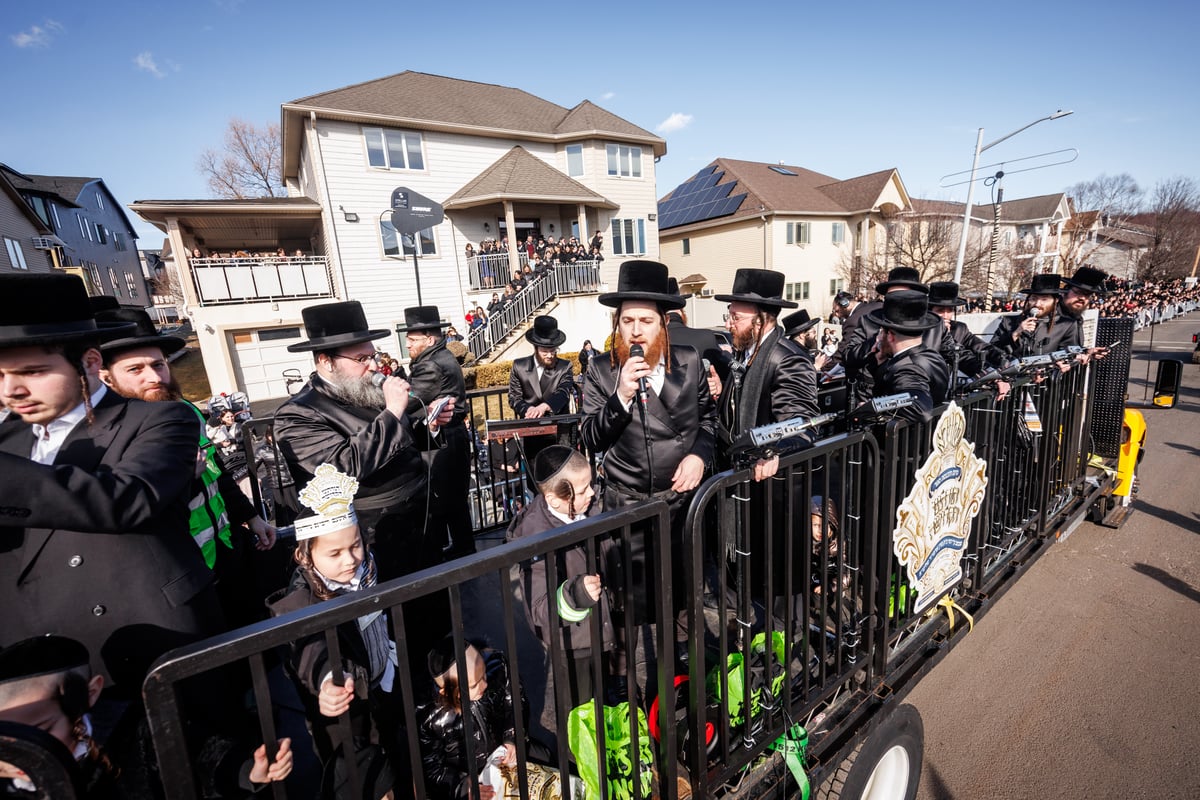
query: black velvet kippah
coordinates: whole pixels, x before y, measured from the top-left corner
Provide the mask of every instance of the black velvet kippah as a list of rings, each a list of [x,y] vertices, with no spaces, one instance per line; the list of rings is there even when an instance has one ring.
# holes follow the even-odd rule
[[[87,648],[76,640],[56,635],[46,635],[22,640],[0,651],[0,683],[5,683],[64,672],[89,665],[89,654]]]
[[[533,462],[531,469],[534,482],[539,486],[549,480],[561,470],[563,466],[576,450],[564,445],[551,445],[538,453]]]

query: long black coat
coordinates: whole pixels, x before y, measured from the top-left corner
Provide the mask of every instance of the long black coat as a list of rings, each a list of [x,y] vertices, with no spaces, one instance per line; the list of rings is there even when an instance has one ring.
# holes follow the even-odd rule
[[[667,332],[671,345],[681,345],[690,347],[698,352],[702,359],[706,359],[715,367],[720,378],[724,381],[728,375],[729,353],[721,347],[721,341],[717,334],[710,330],[693,328],[684,324],[677,315],[671,314],[668,319]]]
[[[1031,333],[1021,333],[1014,342],[1013,335],[1027,316],[1023,314],[1015,314],[1003,317],[992,338],[991,344],[1011,357],[1021,357],[1048,354],[1062,349],[1067,346],[1081,344],[1081,340],[1078,322],[1073,318],[1057,313],[1052,326],[1047,318],[1038,318],[1036,329]]]
[[[150,663],[168,649],[219,632],[222,625],[212,585],[213,577],[189,532],[187,505],[195,478],[198,422],[193,412],[182,403],[151,403],[125,399],[108,390],[95,408],[93,425],[82,420],[68,435],[52,466],[30,461],[34,438],[31,427],[15,416],[0,424],[0,471],[5,485],[0,509],[0,607],[7,610],[0,631],[0,645],[51,632],[76,638],[89,648],[94,672],[105,675],[107,682],[136,693]]]
[[[879,397],[905,392],[912,394],[915,398],[914,404],[899,411],[897,417],[912,421],[927,420],[931,418],[933,408],[945,401],[949,385],[949,367],[940,355],[922,345],[918,345],[890,358],[883,364],[876,377],[874,396]]]
[[[554,366],[548,370],[548,391],[543,392],[536,370],[537,366],[534,355],[514,360],[510,375],[508,391],[508,402],[518,417],[523,417],[528,409],[543,402],[550,406],[550,414],[562,414],[566,412],[574,382],[570,361],[556,357]]]
[[[957,320],[951,320],[949,331],[943,330],[941,354],[952,369],[957,358],[958,370],[968,376],[976,376],[983,372],[986,366],[998,366],[1004,359],[1004,352],[972,333],[965,323]]]
[[[707,466],[713,463],[716,432],[716,410],[701,370],[700,356],[692,348],[671,346],[669,369],[665,375],[661,396],[650,390],[646,414],[646,428],[640,421],[636,398],[628,411],[617,396],[616,389],[620,368],[612,366],[608,352],[593,358],[585,377],[581,434],[587,448],[596,453],[605,452],[604,469],[608,484],[626,493],[647,494],[669,490],[675,470],[686,455],[697,455]],[[654,486],[650,486],[645,452],[647,428],[651,443]]]
[[[813,362],[801,346],[784,336],[782,329],[775,328],[761,343],[743,378],[739,398],[731,382],[726,382],[720,401],[720,420],[731,439],[753,427],[799,417],[813,417],[820,413],[817,395],[817,377]],[[735,420],[732,407],[735,402],[737,406]]]

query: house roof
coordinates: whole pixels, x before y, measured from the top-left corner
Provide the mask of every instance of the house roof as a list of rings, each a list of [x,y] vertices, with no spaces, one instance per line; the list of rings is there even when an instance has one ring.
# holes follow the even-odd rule
[[[107,196],[115,211],[125,223],[129,235],[136,240],[137,234],[120,204],[101,178],[89,177],[34,175],[18,173],[6,167],[7,172],[13,179],[13,184],[19,190],[52,197],[58,202],[68,207],[77,208],[83,207],[79,202],[79,197],[85,188],[94,184]]]
[[[798,166],[718,158],[707,167],[659,200],[660,230],[706,223],[718,218],[728,221],[769,213],[844,215],[872,210],[889,183],[896,180],[902,196],[907,199],[896,170],[892,168],[842,181]]]
[[[300,98],[282,105],[283,175],[292,178],[298,167],[300,134],[303,118],[311,111],[322,117],[425,130],[440,130],[485,136],[558,142],[600,137],[645,143],[657,157],[666,154],[665,140],[585,100],[569,109],[515,88],[410,71]]]
[[[175,219],[190,239],[204,239],[206,247],[235,249],[242,247],[253,248],[274,247],[285,241],[311,238],[321,221],[322,211],[320,204],[307,197],[288,197],[282,198],[178,200],[140,200],[130,205],[131,210],[163,232],[167,232],[169,220]]]
[[[950,201],[930,200],[914,198],[911,201],[911,212],[916,215],[941,215],[961,217],[966,204]]]
[[[46,234],[53,234],[54,232],[34,211],[25,200],[12,182],[11,177],[20,175],[3,164],[0,164],[0,192],[9,197],[15,207],[26,217],[39,233]]]
[[[1002,202],[1000,219],[1011,224],[1023,222],[1039,222],[1063,218],[1064,215],[1059,213],[1065,208],[1065,195],[1061,193],[1051,194]],[[993,204],[975,206],[972,210],[972,218],[989,221],[994,218]]]
[[[514,146],[507,153],[448,198],[442,205],[447,210],[463,209],[506,200],[535,200],[541,202],[580,203],[605,208],[619,208],[618,204],[612,202],[539,159],[520,146]]]

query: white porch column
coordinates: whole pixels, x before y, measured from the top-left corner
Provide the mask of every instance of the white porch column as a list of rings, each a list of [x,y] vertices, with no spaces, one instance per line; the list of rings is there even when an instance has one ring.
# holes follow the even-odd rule
[[[167,232],[174,258],[174,264],[184,297],[184,307],[182,311],[185,316],[189,308],[193,308],[199,305],[199,299],[196,291],[194,278],[190,262],[191,249],[186,246],[177,218],[167,217]]]
[[[577,214],[579,230],[580,231],[579,238],[581,243],[586,246],[589,238],[587,222],[586,207],[582,202],[577,205]]]
[[[509,260],[509,274],[504,279],[502,286],[510,281],[513,272],[519,272],[521,268],[519,255],[520,249],[518,245],[516,225],[513,205],[511,201],[505,200],[503,204],[509,248],[508,252]]]

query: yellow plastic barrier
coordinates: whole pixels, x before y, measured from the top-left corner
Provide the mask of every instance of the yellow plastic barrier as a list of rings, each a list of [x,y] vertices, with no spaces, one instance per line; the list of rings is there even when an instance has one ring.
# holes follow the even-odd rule
[[[1112,494],[1116,496],[1128,497],[1131,491],[1139,453],[1145,442],[1146,426],[1143,414],[1135,409],[1126,408],[1124,415],[1122,444],[1118,458],[1117,473],[1117,484]]]

